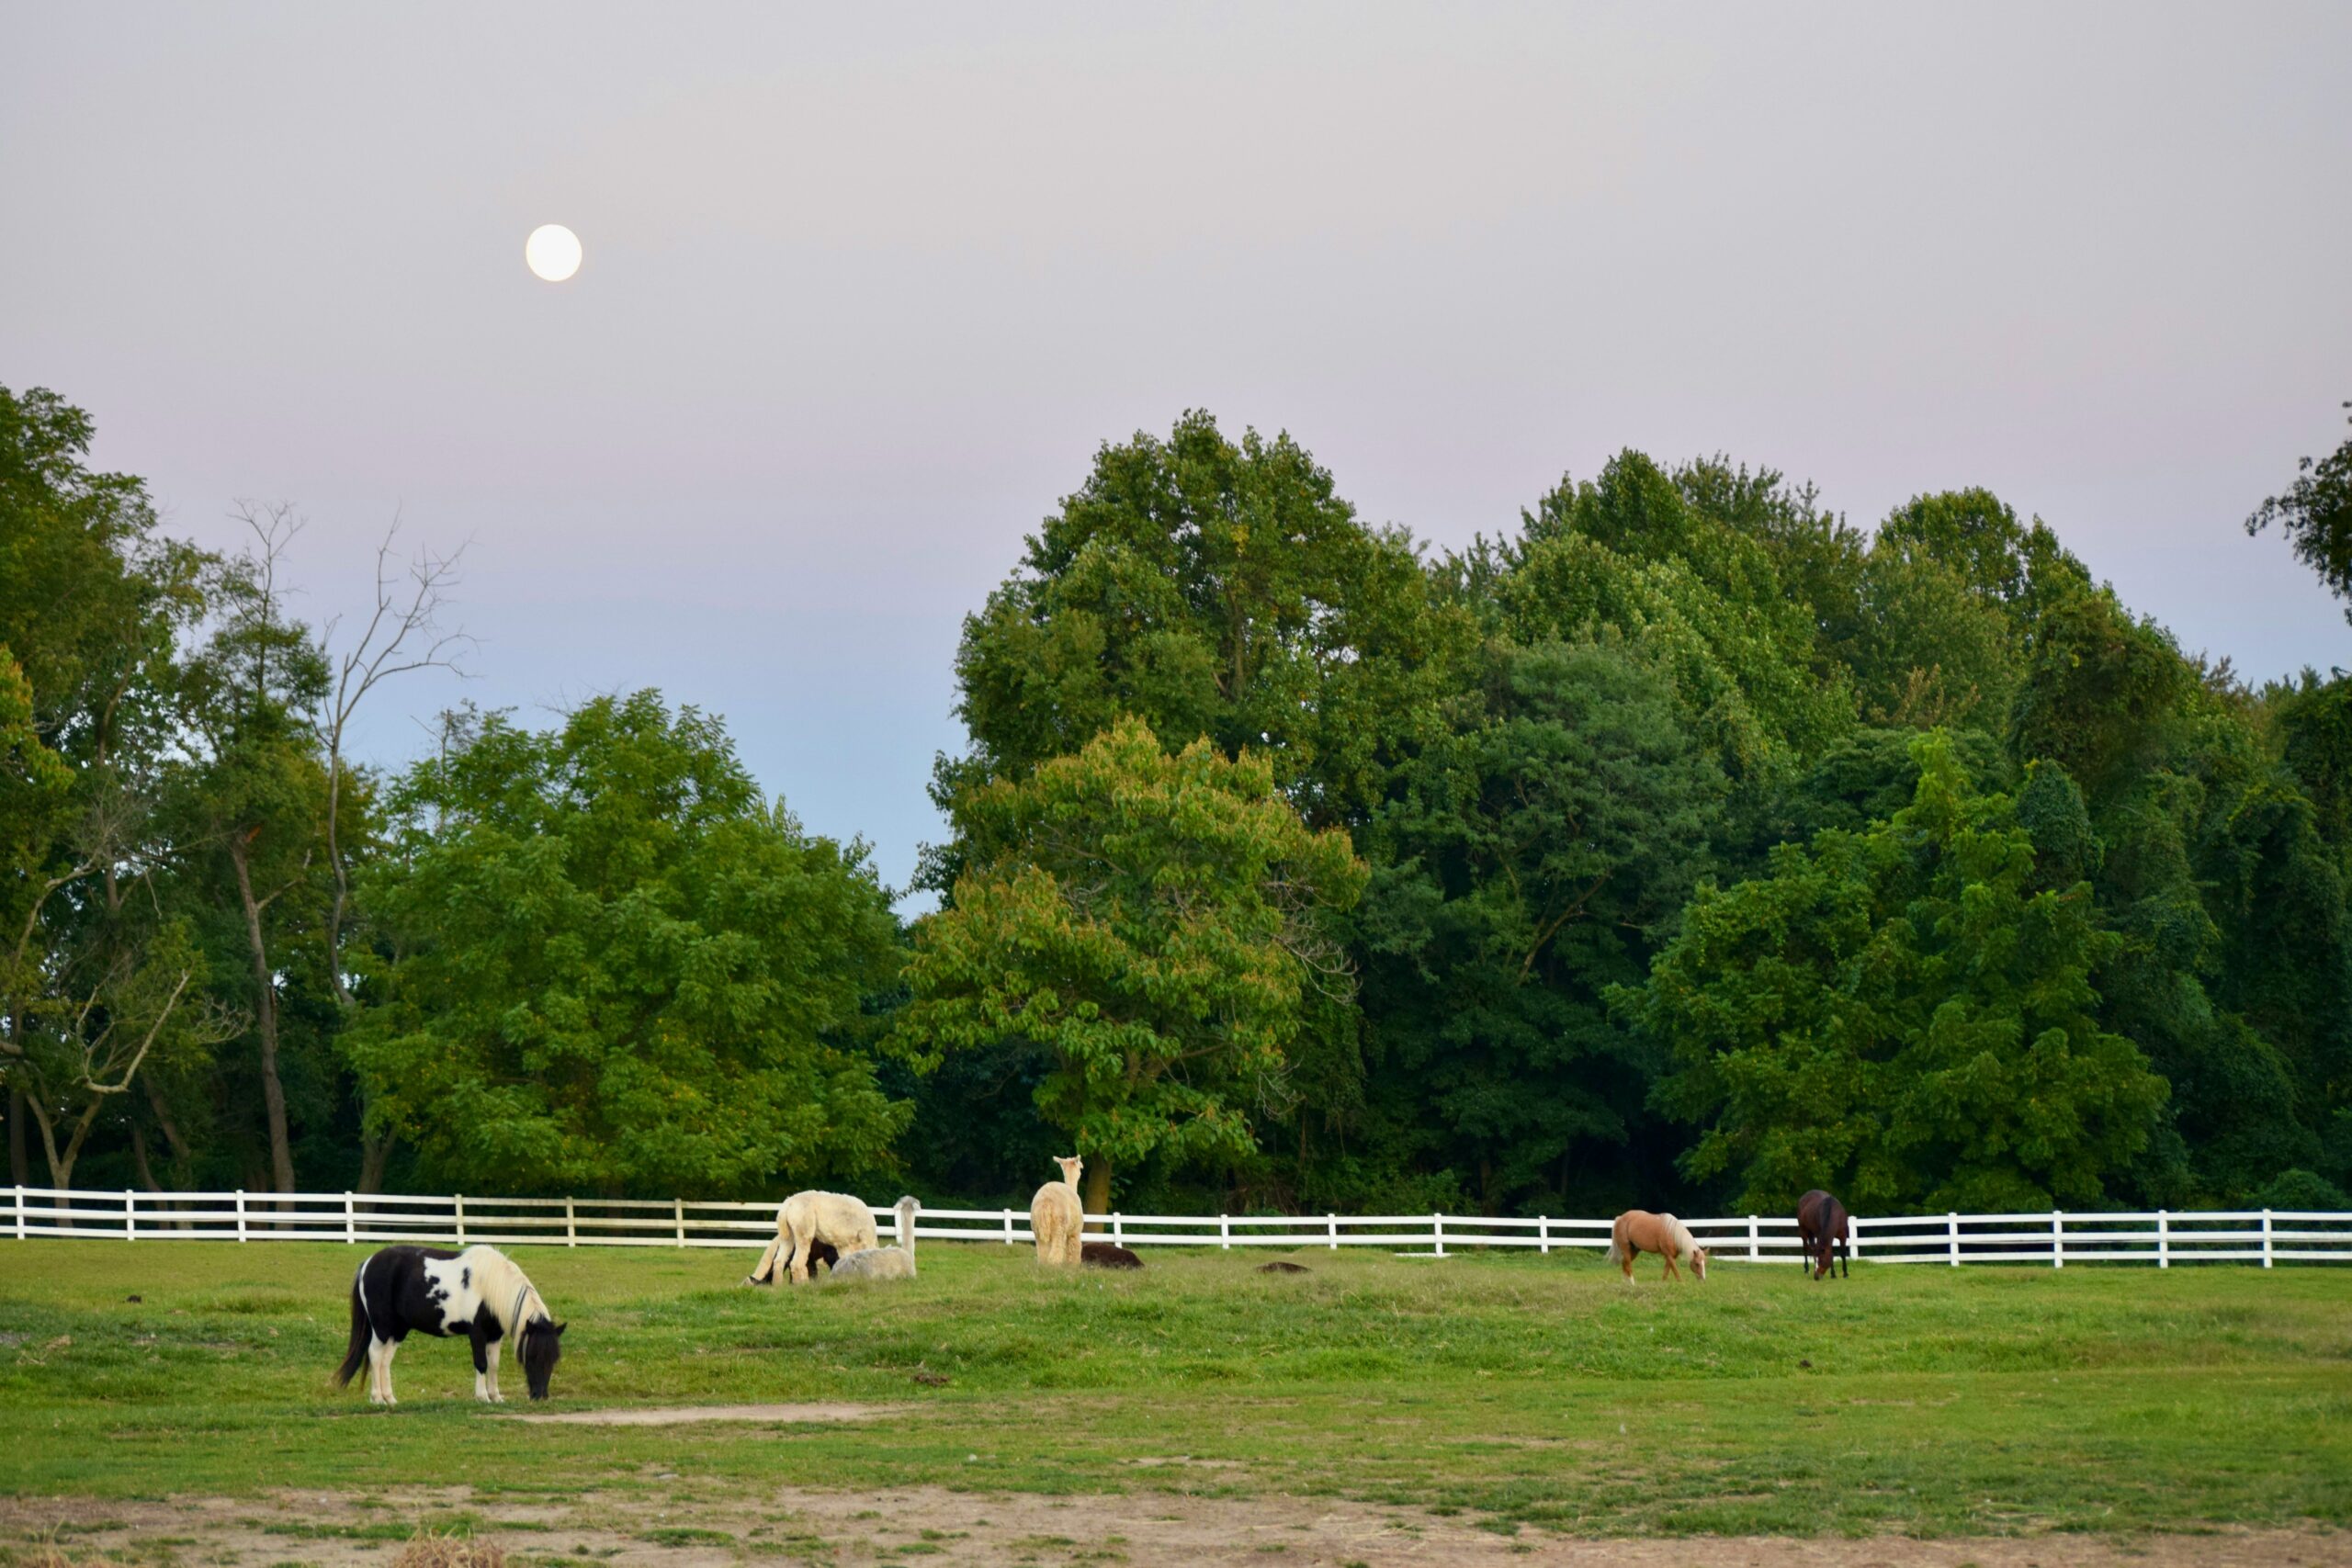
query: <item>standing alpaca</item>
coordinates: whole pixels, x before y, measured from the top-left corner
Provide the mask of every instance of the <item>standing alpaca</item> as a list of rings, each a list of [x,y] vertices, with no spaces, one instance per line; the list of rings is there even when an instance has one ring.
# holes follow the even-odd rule
[[[1038,1260],[1044,1264],[1077,1266],[1080,1261],[1084,1211],[1077,1186],[1083,1164],[1079,1156],[1057,1156],[1055,1162],[1064,1173],[1061,1181],[1043,1184],[1033,1198],[1030,1212]]]
[[[860,1198],[818,1190],[803,1190],[786,1199],[777,1213],[777,1235],[744,1283],[773,1284],[779,1262],[785,1266],[793,1283],[805,1283],[808,1278],[811,1247],[820,1242],[830,1244],[844,1256],[854,1250],[875,1248],[879,1236],[870,1210]]]
[[[1659,1254],[1665,1262],[1665,1277],[1679,1278],[1676,1265],[1677,1258],[1687,1258],[1698,1280],[1705,1279],[1707,1254],[1696,1245],[1690,1229],[1674,1215],[1634,1210],[1620,1214],[1612,1225],[1612,1238],[1607,1254],[1609,1261],[1622,1266],[1626,1282],[1632,1285],[1634,1261],[1643,1251]]]
[[[831,1269],[833,1279],[892,1280],[915,1278],[915,1213],[920,1204],[912,1196],[902,1197],[895,1206],[899,1245],[845,1253],[838,1258]]]

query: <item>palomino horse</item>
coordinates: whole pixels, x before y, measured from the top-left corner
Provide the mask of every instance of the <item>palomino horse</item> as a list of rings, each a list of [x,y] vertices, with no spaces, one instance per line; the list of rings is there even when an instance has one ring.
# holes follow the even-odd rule
[[[744,1283],[751,1285],[774,1284],[780,1267],[794,1284],[808,1282],[817,1244],[828,1244],[838,1255],[878,1247],[878,1234],[871,1211],[861,1198],[813,1190],[793,1193],[779,1206],[776,1235]]]
[[[1814,1190],[1802,1196],[1797,1206],[1797,1219],[1802,1254],[1801,1262],[1812,1267],[1815,1280],[1833,1272],[1833,1257],[1844,1259],[1845,1276],[1850,1277],[1849,1215],[1839,1199],[1822,1190]]]
[[[394,1352],[412,1330],[437,1337],[462,1335],[470,1340],[476,1373],[476,1398],[485,1403],[504,1403],[497,1384],[500,1343],[515,1339],[532,1400],[545,1400],[566,1325],[554,1321],[545,1303],[519,1268],[494,1248],[479,1245],[458,1252],[412,1246],[391,1246],[377,1252],[360,1265],[351,1289],[351,1329],[346,1357],[334,1377],[335,1387],[345,1387],[364,1359],[370,1365],[370,1403],[394,1405],[391,1371]]]
[[[1665,1260],[1664,1277],[1679,1278],[1677,1258],[1687,1258],[1697,1280],[1705,1279],[1707,1253],[1697,1246],[1689,1228],[1673,1214],[1634,1210],[1619,1215],[1613,1224],[1608,1259],[1622,1266],[1626,1282],[1632,1284],[1634,1259],[1643,1252],[1656,1253]]]

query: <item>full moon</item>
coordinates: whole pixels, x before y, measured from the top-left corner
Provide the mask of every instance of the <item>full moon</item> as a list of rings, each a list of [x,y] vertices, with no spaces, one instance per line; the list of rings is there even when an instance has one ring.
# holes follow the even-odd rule
[[[581,241],[571,230],[560,224],[547,224],[535,229],[526,241],[525,254],[527,266],[537,277],[549,282],[562,282],[571,277],[580,267],[583,254]]]

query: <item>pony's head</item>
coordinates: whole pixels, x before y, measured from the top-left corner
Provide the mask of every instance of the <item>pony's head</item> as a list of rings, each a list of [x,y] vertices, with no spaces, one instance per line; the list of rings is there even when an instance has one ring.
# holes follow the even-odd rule
[[[531,1400],[543,1400],[548,1397],[549,1379],[560,1355],[560,1338],[567,1325],[538,1315],[524,1325],[519,1342],[519,1358],[525,1371]]]
[[[1082,1168],[1082,1159],[1077,1156],[1056,1156],[1055,1163],[1061,1168],[1064,1181],[1075,1189],[1078,1184]]]
[[[1702,1282],[1705,1278],[1708,1256],[1706,1249],[1693,1246],[1689,1251],[1689,1260],[1695,1278]]]

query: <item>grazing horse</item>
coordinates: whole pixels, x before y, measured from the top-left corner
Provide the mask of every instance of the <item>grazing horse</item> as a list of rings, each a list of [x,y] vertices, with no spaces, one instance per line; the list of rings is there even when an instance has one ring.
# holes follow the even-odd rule
[[[1687,1258],[1698,1280],[1705,1279],[1707,1253],[1696,1245],[1690,1229],[1673,1214],[1634,1210],[1621,1214],[1614,1222],[1607,1259],[1621,1266],[1627,1284],[1632,1284],[1634,1259],[1643,1252],[1657,1253],[1664,1260],[1664,1277],[1679,1278],[1677,1258]]]
[[[351,1287],[351,1330],[346,1356],[334,1380],[336,1387],[345,1387],[364,1359],[370,1367],[369,1402],[395,1405],[391,1372],[394,1352],[412,1330],[440,1337],[462,1335],[471,1340],[478,1401],[504,1403],[497,1383],[500,1344],[514,1338],[533,1401],[546,1399],[566,1325],[555,1321],[537,1290],[515,1264],[491,1247],[476,1246],[457,1251],[402,1245],[384,1247],[361,1263]]]
[[[1849,1215],[1839,1199],[1823,1190],[1814,1190],[1802,1196],[1797,1206],[1797,1220],[1802,1254],[1800,1261],[1813,1268],[1815,1281],[1835,1271],[1832,1258],[1844,1259],[1845,1278],[1850,1275],[1849,1235]]]
[[[777,1234],[744,1283],[755,1285],[773,1284],[780,1266],[793,1283],[806,1283],[808,1278],[815,1246],[827,1243],[840,1254],[877,1247],[879,1235],[871,1212],[863,1200],[846,1195],[812,1190],[795,1193],[785,1201],[777,1213]]]

